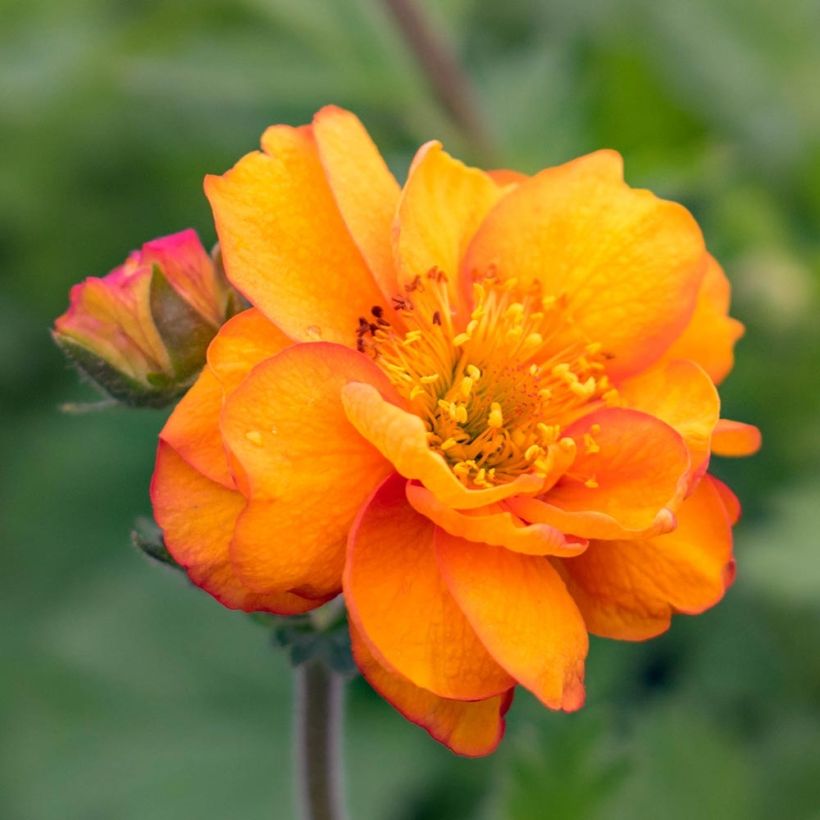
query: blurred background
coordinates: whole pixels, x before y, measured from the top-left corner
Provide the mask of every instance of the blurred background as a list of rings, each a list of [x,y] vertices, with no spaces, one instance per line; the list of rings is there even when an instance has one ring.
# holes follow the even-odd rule
[[[201,187],[204,173],[225,171],[272,122],[302,123],[328,101],[351,108],[361,116],[401,179],[416,145],[435,136],[466,160],[533,171],[605,145],[624,153],[628,180],[692,208],[734,284],[734,313],[748,325],[735,372],[722,388],[725,415],[759,424],[765,448],[757,458],[714,465],[744,501],[745,515],[737,533],[738,580],[723,604],[698,619],[678,618],[668,634],[646,645],[593,641],[588,670],[588,706],[575,716],[548,713],[522,693],[510,714],[507,738],[496,756],[480,761],[459,760],[397,715],[357,680],[350,692],[346,743],[349,802],[354,820],[464,820],[820,818],[820,205],[820,5],[814,0],[601,0],[592,4],[568,0],[446,0],[421,4],[437,37],[466,70],[474,107],[453,112],[380,0],[2,0],[0,8],[0,340],[2,593],[0,597],[0,817],[8,820],[177,820],[181,818],[291,818],[290,669],[263,630],[238,613],[229,613],[170,571],[151,565],[128,544],[133,518],[149,511],[147,488],[162,412],[117,410],[77,416],[58,413],[61,402],[93,400],[49,340],[48,325],[66,307],[68,286],[87,275],[103,275],[147,239],[193,225],[208,245],[216,238]]]

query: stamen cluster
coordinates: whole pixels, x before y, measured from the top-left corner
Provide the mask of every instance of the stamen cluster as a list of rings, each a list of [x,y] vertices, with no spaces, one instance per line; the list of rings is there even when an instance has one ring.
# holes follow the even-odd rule
[[[430,447],[442,454],[457,475],[467,486],[482,487],[508,482],[525,471],[550,476],[558,459],[564,462],[575,453],[576,441],[561,435],[567,424],[591,409],[590,404],[616,404],[619,397],[605,373],[606,354],[601,345],[583,338],[573,323],[565,295],[545,295],[539,281],[522,287],[515,279],[500,279],[493,271],[473,281],[472,309],[469,317],[460,321],[451,307],[449,282],[443,272],[435,268],[405,286],[403,295],[392,300],[399,322],[389,323],[381,306],[372,308],[372,317],[359,319],[358,348],[372,356],[427,426]],[[597,448],[593,431],[582,442],[590,453]]]

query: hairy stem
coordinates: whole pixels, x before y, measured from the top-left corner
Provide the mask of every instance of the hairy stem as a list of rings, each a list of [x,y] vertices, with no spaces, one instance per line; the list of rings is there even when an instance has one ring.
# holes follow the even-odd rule
[[[295,668],[295,751],[298,797],[302,820],[344,820],[345,814],[343,797],[341,763],[341,731],[343,712],[343,679],[320,660],[311,660]]]
[[[486,127],[475,99],[475,95],[470,81],[452,50],[427,17],[420,0],[383,0],[393,17],[406,43],[413,53],[425,74],[434,94],[454,122],[484,159],[491,159],[496,153],[492,139]]]

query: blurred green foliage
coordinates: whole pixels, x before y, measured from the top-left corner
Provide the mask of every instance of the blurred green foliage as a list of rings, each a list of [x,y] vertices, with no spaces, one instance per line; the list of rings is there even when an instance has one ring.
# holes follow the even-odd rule
[[[46,332],[75,280],[111,269],[144,240],[189,226],[214,239],[200,180],[231,165],[272,121],[305,122],[319,105],[332,102],[357,110],[400,175],[418,143],[439,136],[455,154],[483,162],[437,104],[379,0],[3,0],[0,36],[0,355],[2,545],[0,724],[0,816],[6,820],[155,820],[290,816],[290,682],[287,661],[245,617],[227,612],[130,548],[128,535],[135,514],[148,512],[146,490],[161,413],[153,411],[60,415],[58,404],[93,397],[66,368]],[[762,425],[766,448],[756,459],[716,466],[740,493],[746,512],[737,540],[739,579],[723,604],[700,619],[678,618],[669,634],[645,646],[594,641],[588,673],[589,706],[577,715],[550,714],[522,694],[510,715],[507,740],[491,760],[460,761],[403,720],[358,682],[351,689],[347,737],[349,796],[355,820],[619,818],[820,818],[820,478],[820,231],[820,5],[814,0],[605,0],[587,4],[566,0],[447,0],[425,6],[474,79],[481,108],[497,143],[497,162],[530,171],[604,145],[623,151],[629,180],[684,202],[694,211],[735,285],[735,313],[749,325],[735,372],[723,389],[725,414]]]

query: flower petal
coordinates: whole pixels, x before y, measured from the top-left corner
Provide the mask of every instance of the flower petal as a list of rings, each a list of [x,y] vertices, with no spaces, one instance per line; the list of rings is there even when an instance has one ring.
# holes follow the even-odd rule
[[[485,756],[495,750],[504,734],[505,724],[504,716],[512,700],[513,691],[478,701],[461,701],[443,698],[416,686],[406,679],[389,671],[377,661],[355,628],[351,625],[351,635],[353,656],[364,677],[372,687],[407,719],[423,728],[435,739],[448,747],[457,754],[469,757]]]
[[[498,663],[550,708],[570,711],[580,708],[584,699],[583,674],[588,645],[587,632],[580,614],[559,575],[546,558],[519,554],[502,548],[467,541],[438,530],[436,536],[436,554],[449,590],[483,643]]]
[[[420,481],[444,504],[457,509],[475,509],[521,493],[535,493],[543,487],[544,479],[532,474],[521,475],[509,483],[482,489],[469,489],[460,482],[442,456],[429,448],[426,429],[421,418],[405,411],[386,400],[369,384],[349,383],[342,389],[342,399],[347,416],[353,426],[385,456],[402,476]]]
[[[416,154],[399,202],[394,233],[394,254],[398,264],[400,281],[406,283],[436,267],[447,275],[451,306],[455,311],[461,303],[459,274],[461,259],[478,226],[501,195],[501,189],[485,172],[465,165],[444,152],[440,143],[433,141],[422,146]]]
[[[350,534],[344,580],[344,593],[351,621],[379,663],[417,686],[443,697],[461,700],[476,700],[501,694],[511,688],[513,681],[488,654],[447,589],[437,567],[433,544],[434,524],[411,509],[405,497],[405,480],[394,475],[378,488],[368,503],[364,505]]]
[[[542,498],[514,498],[507,505],[526,521],[543,523],[584,538],[623,538],[632,535],[667,531],[674,526],[674,512],[686,490],[689,455],[681,436],[661,420],[639,411],[617,408],[606,408],[594,412],[572,424],[563,434],[578,441],[578,454],[571,470]],[[592,448],[587,442],[587,434],[592,438]]]
[[[681,334],[664,355],[663,360],[687,359],[695,361],[704,368],[715,384],[719,384],[732,369],[734,362],[734,343],[744,334],[744,325],[728,315],[731,291],[730,283],[717,261],[710,254],[705,275],[698,294],[695,310],[689,323]]]
[[[229,545],[236,519],[245,502],[240,494],[210,480],[198,472],[169,445],[161,440],[158,450],[156,466],[151,485],[151,496],[156,520],[163,531],[164,541],[173,558],[186,569],[193,583],[203,588],[228,608],[249,611],[267,611],[279,614],[300,614],[321,605],[322,600],[310,600],[288,592],[259,595],[246,588],[235,574],[229,560]]]
[[[225,402],[221,426],[223,437],[231,455],[239,488],[251,500],[238,521],[231,554],[236,569],[247,585],[258,591],[304,588],[305,594],[322,595],[340,589],[346,534],[357,511],[370,492],[391,470],[389,463],[348,424],[340,399],[340,389],[349,379],[368,380],[390,396],[393,390],[383,374],[367,357],[339,345],[327,343],[295,344],[257,366]]]
[[[311,129],[273,126],[262,136],[265,153],[255,152],[248,154],[223,176],[207,176],[204,187],[212,206],[228,279],[256,306],[294,340],[328,340],[355,346],[358,316],[369,314],[370,308],[385,301],[347,229],[324,174]]]
[[[314,116],[313,129],[321,161],[339,210],[352,237],[386,299],[397,294],[396,275],[392,258],[391,227],[399,197],[400,188],[361,122],[354,114],[334,106],[325,106]]]
[[[289,345],[291,341],[256,309],[251,309],[235,316],[222,327],[208,348],[208,362],[198,379],[177,405],[160,434],[160,438],[167,442],[193,467],[207,477],[230,488],[235,486],[229,467],[219,427],[223,396],[230,394],[254,366]]]
[[[500,276],[517,278],[524,285],[538,279],[547,294],[565,295],[567,310],[584,338],[601,343],[614,357],[607,366],[610,375],[620,377],[635,373],[658,359],[689,322],[707,261],[701,231],[684,207],[657,198],[648,191],[632,189],[623,182],[621,158],[613,151],[601,151],[554,168],[546,169],[507,194],[488,215],[469,247],[464,270],[484,273],[495,268]]]
[[[223,391],[221,384],[206,364],[197,380],[179,402],[160,433],[160,439],[168,444],[196,470],[209,479],[229,488],[234,488],[234,482],[228,463],[219,428],[219,422],[222,405]]]
[[[722,419],[717,422],[712,439],[712,451],[715,455],[730,457],[743,457],[752,455],[760,449],[762,442],[760,430],[755,426],[741,422]]]
[[[257,308],[251,308],[235,316],[224,324],[208,348],[208,365],[221,384],[226,396],[232,392],[258,363],[273,356],[293,343],[278,327],[271,322]]]
[[[659,634],[668,629],[673,612],[698,613],[718,603],[733,575],[731,526],[720,493],[708,475],[681,507],[678,514],[678,526],[673,532],[647,540],[593,542],[582,556],[560,562],[569,588],[581,611],[591,633],[605,637],[626,640],[643,640]]]
[[[416,484],[408,483],[406,491],[408,500],[413,508],[450,534],[469,540],[500,546],[525,554],[567,556],[577,555],[588,546],[585,540],[566,536],[558,530],[545,524],[527,524],[500,504],[464,512],[452,509],[438,500],[428,489]]]
[[[668,361],[618,386],[620,394],[630,407],[652,415],[667,423],[683,437],[690,452],[692,479],[699,479],[708,466],[712,433],[719,418],[720,400],[711,378],[699,365],[689,361]]]

